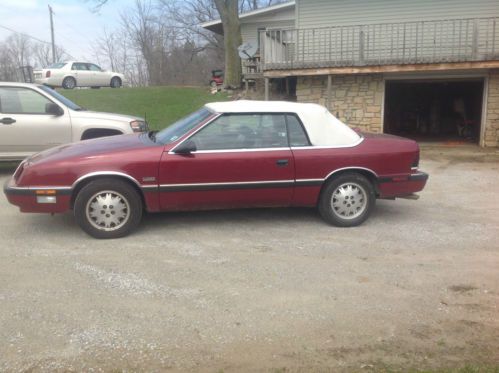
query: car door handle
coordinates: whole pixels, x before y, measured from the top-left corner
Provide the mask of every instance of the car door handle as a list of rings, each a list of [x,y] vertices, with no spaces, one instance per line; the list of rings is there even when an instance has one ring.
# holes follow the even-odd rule
[[[283,167],[288,165],[289,161],[288,159],[281,159],[276,161],[277,166]]]
[[[16,122],[16,120],[12,118],[6,117],[7,118],[3,118],[0,120],[0,124],[1,123],[5,125],[9,125],[12,124]]]

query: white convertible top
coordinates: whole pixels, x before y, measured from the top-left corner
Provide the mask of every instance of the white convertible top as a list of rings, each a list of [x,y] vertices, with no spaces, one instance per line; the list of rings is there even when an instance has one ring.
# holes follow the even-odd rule
[[[317,146],[347,146],[354,145],[360,141],[361,137],[354,131],[345,124],[332,115],[325,107],[317,104],[307,103],[297,103],[281,101],[261,101],[240,100],[236,101],[220,102],[206,104],[206,107],[215,112],[220,113],[296,113],[301,120],[307,132],[312,145]]]

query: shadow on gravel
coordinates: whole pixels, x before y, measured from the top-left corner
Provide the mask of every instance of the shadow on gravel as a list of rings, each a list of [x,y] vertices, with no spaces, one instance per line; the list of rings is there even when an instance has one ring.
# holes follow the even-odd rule
[[[160,235],[164,234],[169,230],[197,231],[201,229],[206,229],[214,231],[225,230],[229,227],[235,230],[241,230],[248,231],[258,229],[266,229],[270,228],[291,230],[306,226],[310,227],[340,229],[346,229],[333,227],[324,222],[315,208],[262,208],[256,209],[221,210],[180,212],[171,212],[144,214],[142,222],[136,231],[132,233],[129,237],[154,234]],[[77,226],[72,211],[64,214],[20,214],[20,219],[30,226],[30,232],[39,238],[50,237],[57,235],[71,235],[75,237],[89,237]],[[382,222],[388,223],[408,219],[412,219],[410,209],[406,206],[388,201],[379,201],[369,219],[363,225]]]

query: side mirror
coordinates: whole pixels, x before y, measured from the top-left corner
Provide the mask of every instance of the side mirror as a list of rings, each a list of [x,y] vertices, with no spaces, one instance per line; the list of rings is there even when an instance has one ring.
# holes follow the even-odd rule
[[[64,110],[59,106],[57,104],[50,102],[52,103],[47,103],[45,106],[45,111],[48,115],[49,114],[56,116],[61,116],[64,114]]]
[[[195,142],[192,140],[188,140],[184,142],[181,145],[176,148],[174,152],[177,154],[189,154],[197,150],[197,148]]]

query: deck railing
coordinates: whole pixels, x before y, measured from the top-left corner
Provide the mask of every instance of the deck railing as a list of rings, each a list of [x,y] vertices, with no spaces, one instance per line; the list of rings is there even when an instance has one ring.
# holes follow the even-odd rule
[[[273,29],[260,32],[261,57],[263,70],[278,69],[359,66],[395,64],[409,64],[499,60],[499,17],[483,18],[461,19],[379,24],[302,29]]]

